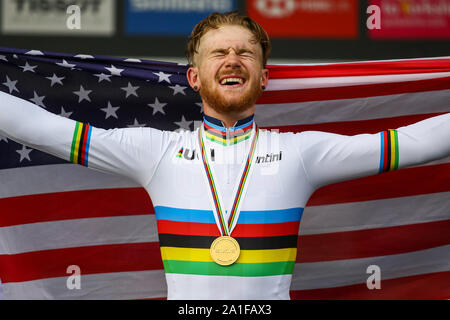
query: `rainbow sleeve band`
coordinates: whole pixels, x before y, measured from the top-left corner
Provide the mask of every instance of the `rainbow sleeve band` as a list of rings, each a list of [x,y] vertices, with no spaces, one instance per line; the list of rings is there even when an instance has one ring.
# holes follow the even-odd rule
[[[398,134],[396,130],[390,129],[380,133],[381,141],[381,147],[380,162],[379,173],[383,172],[392,171],[398,169],[399,161],[399,153],[398,138]]]
[[[76,122],[72,144],[71,150],[70,161],[73,163],[82,165],[88,167],[88,160],[90,141],[91,134],[92,128],[89,124],[85,124],[78,122]]]

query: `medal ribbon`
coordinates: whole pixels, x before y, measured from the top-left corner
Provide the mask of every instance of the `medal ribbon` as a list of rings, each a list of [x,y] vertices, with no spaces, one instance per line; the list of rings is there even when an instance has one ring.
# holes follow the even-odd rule
[[[198,136],[202,157],[204,167],[209,184],[215,209],[220,221],[220,228],[221,234],[229,236],[231,233],[231,228],[236,219],[245,184],[248,178],[254,155],[259,134],[259,128],[255,123],[255,131],[250,149],[239,183],[230,213],[228,224],[225,220],[222,206],[219,200],[218,192],[206,154],[204,142],[202,134],[203,126],[202,126]]]

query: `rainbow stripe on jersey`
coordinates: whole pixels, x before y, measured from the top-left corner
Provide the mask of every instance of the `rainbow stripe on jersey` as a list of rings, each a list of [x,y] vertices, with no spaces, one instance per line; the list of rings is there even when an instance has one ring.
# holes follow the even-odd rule
[[[88,161],[90,141],[91,136],[92,128],[89,124],[85,124],[78,122],[76,122],[73,138],[70,157],[70,161],[73,163],[82,165],[88,167]]]
[[[253,125],[254,114],[248,117],[237,121],[235,125],[227,130],[226,128],[220,120],[203,114],[203,122],[205,130],[205,135],[207,139],[214,142],[224,146],[231,145],[244,141],[250,138]]]
[[[383,172],[392,171],[398,169],[399,161],[399,152],[398,135],[397,130],[390,129],[380,133],[381,141],[381,149],[380,160],[379,173]]]
[[[241,250],[239,258],[232,266],[220,266],[212,260],[209,250],[212,242],[220,235],[212,210],[196,210],[157,206],[155,210],[159,235],[160,246],[165,272],[177,274],[190,274],[212,276],[216,275],[249,277],[282,275],[292,273],[296,260],[299,224],[304,208],[293,208],[278,210],[256,211],[241,211],[237,224],[233,232],[233,236],[239,243]]]

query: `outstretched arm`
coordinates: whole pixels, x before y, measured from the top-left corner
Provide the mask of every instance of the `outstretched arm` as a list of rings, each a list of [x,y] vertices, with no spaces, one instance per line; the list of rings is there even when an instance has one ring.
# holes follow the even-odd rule
[[[318,187],[340,181],[362,177],[409,166],[420,164],[446,157],[450,155],[450,113],[448,113],[421,121],[411,125],[392,130],[388,130],[375,134],[361,134],[353,136],[348,136],[322,132],[309,131],[298,134],[299,138],[299,148],[304,167],[310,182],[314,187]]]
[[[27,101],[5,93],[0,92],[0,134],[8,137],[15,141],[58,157],[68,161],[106,172],[128,177],[143,185],[148,183],[165,146],[163,141],[170,138],[171,133],[149,128],[137,128],[105,130],[98,128],[53,114]]]

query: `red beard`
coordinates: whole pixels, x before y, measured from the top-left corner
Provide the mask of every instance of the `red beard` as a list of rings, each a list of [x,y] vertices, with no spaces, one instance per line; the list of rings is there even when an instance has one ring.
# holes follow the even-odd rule
[[[262,92],[262,88],[256,83],[251,87],[238,99],[234,99],[231,101],[225,97],[222,92],[215,91],[211,88],[210,81],[201,86],[200,93],[202,98],[207,104],[207,105],[220,114],[240,114],[254,106],[257,100]]]

